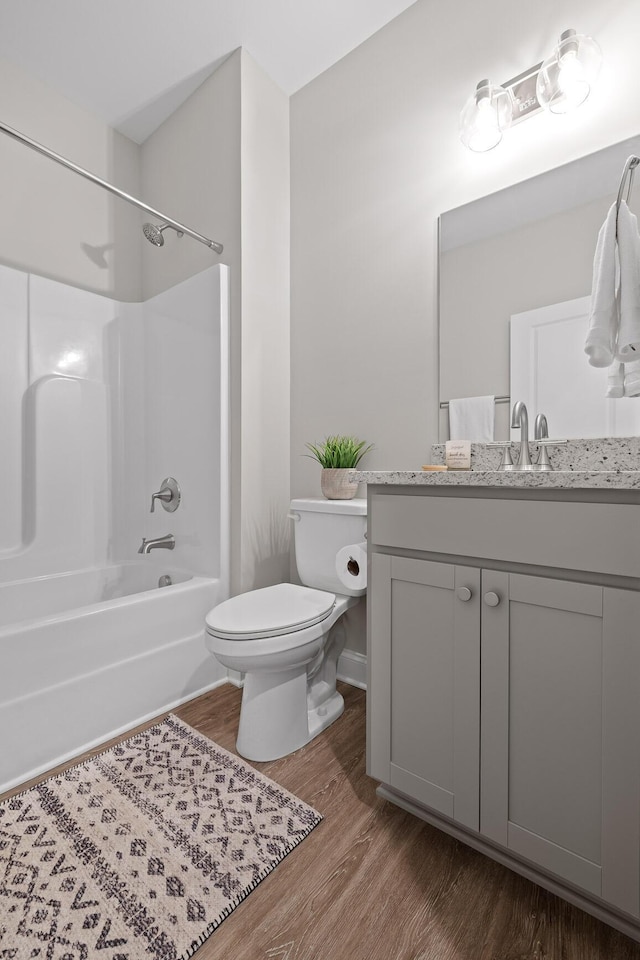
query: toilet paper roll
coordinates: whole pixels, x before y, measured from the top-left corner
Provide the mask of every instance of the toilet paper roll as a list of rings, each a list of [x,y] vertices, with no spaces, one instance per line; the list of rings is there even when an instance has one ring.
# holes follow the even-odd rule
[[[336,556],[336,570],[338,578],[343,586],[347,595],[352,595],[357,592],[363,592],[367,586],[367,542],[352,544],[341,549]]]

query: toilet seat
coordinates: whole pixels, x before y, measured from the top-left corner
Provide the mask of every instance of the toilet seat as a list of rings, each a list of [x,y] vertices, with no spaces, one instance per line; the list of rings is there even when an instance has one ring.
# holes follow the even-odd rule
[[[248,641],[290,634],[308,628],[325,620],[335,607],[336,596],[331,593],[294,584],[285,583],[247,592],[225,601],[210,611],[206,618],[207,633],[214,637],[236,641]]]

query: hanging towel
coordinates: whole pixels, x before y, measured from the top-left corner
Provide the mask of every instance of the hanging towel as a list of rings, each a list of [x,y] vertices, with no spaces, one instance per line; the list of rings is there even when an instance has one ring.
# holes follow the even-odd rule
[[[617,360],[627,363],[640,359],[640,239],[637,218],[629,209],[626,203],[621,201],[617,224],[617,238],[619,265],[619,315],[616,352],[615,356]]]
[[[450,440],[467,440],[479,442],[486,442],[494,440],[495,396],[482,396],[456,399],[449,400],[449,412]]]
[[[608,367],[613,362],[618,328],[618,306],[616,298],[617,263],[616,238],[616,204],[613,203],[599,232],[594,259],[589,329],[585,344],[585,349],[591,365],[597,367]]]
[[[605,395],[606,398],[618,399],[624,396],[625,365],[618,361],[614,361],[609,368],[608,375],[607,389]]]
[[[624,365],[624,396],[631,397],[636,397],[640,396],[640,359]]]

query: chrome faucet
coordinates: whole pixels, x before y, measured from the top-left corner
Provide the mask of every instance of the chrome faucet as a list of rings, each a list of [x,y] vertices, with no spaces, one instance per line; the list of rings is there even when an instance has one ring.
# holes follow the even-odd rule
[[[547,420],[545,414],[539,413],[536,417],[534,429],[534,439],[537,440],[544,439],[549,437]]]
[[[518,401],[514,404],[511,421],[511,428],[514,429],[520,428],[521,432],[519,460],[515,470],[532,470],[532,465],[528,442],[528,416],[527,409],[523,401]]]
[[[175,538],[171,533],[162,537],[151,539],[143,538],[142,542],[137,553],[146,555],[155,549],[166,549],[173,550],[175,546]]]

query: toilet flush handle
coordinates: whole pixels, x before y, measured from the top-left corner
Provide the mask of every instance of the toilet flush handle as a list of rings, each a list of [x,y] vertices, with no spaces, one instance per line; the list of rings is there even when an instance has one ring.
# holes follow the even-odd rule
[[[298,523],[301,519],[301,515],[299,513],[293,512],[289,512],[288,514],[288,518]]]

